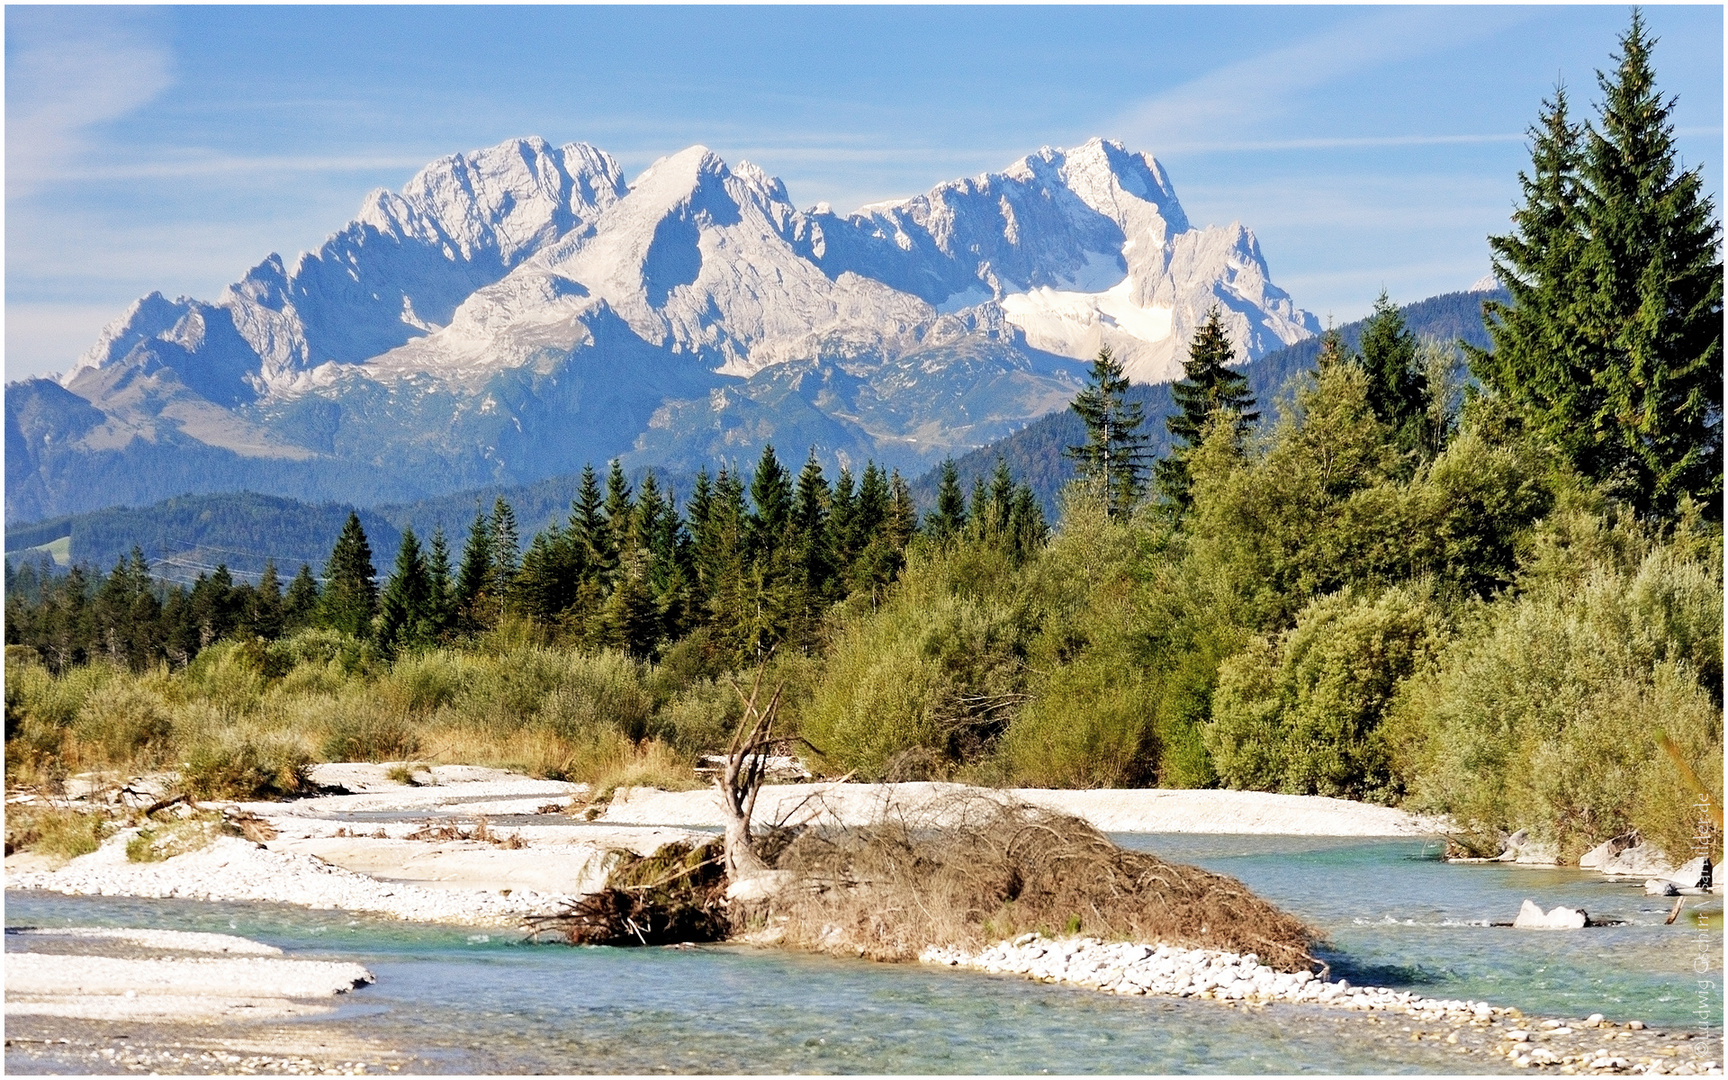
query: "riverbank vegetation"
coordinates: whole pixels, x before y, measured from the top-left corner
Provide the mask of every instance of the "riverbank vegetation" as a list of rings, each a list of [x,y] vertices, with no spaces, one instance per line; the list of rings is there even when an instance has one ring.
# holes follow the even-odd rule
[[[293,794],[313,759],[464,761],[607,785],[690,783],[695,759],[724,749],[742,714],[733,680],[762,667],[818,774],[1035,786],[1215,785],[1376,800],[1452,815],[1468,845],[1523,827],[1568,856],[1633,827],[1675,855],[1695,844],[1697,794],[1658,736],[1669,738],[1719,807],[1722,796],[1721,267],[1714,210],[1697,174],[1675,165],[1668,103],[1654,91],[1647,36],[1634,18],[1591,124],[1575,124],[1563,92],[1545,104],[1512,233],[1493,239],[1496,274],[1515,300],[1485,312],[1493,348],[1463,357],[1448,343],[1417,340],[1384,296],[1355,351],[1328,334],[1317,365],[1271,403],[1249,399],[1215,318],[1197,334],[1169,425],[1174,449],[1151,470],[1114,360],[1101,355],[1079,408],[1091,431],[1055,530],[1006,466],[967,493],[950,469],[922,520],[904,481],[873,466],[829,480],[813,456],[794,476],[768,446],[750,474],[721,470],[685,496],[589,472],[567,520],[521,543],[507,503],[476,519],[460,553],[407,531],[381,589],[358,517],[339,537],[323,573],[237,584],[220,569],[186,591],[156,583],[140,555],[104,575],[7,570],[7,780],[50,784],[74,771],[176,768],[195,794]]]

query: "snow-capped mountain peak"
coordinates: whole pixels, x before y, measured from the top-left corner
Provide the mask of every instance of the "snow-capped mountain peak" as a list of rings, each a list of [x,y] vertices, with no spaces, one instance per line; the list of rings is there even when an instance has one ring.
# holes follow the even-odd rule
[[[11,405],[8,444],[8,470],[165,454],[156,482],[172,484],[199,460],[200,481],[348,498],[358,483],[422,492],[505,478],[535,478],[623,452],[639,463],[691,467],[763,442],[816,446],[829,460],[918,462],[983,443],[1071,399],[1087,360],[1109,344],[1141,382],[1179,378],[1186,343],[1209,309],[1219,306],[1242,361],[1319,331],[1317,322],[1274,286],[1254,233],[1239,225],[1195,228],[1158,160],[1101,138],[1067,150],[1045,147],[995,172],[944,182],[922,194],[838,214],[824,204],[798,211],[780,180],[748,161],[731,165],[699,144],[664,157],[627,180],[617,162],[595,146],[525,137],[430,162],[398,190],[368,193],[353,221],[295,260],[267,256],[213,301],[146,295],[106,329],[58,387]],[[44,506],[62,507],[71,481],[30,472],[7,486]],[[238,462],[294,462],[274,481]]]

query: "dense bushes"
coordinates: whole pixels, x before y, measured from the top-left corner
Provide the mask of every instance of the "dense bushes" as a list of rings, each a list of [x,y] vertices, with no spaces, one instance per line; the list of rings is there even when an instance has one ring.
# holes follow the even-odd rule
[[[1425,596],[1416,591],[1394,587],[1375,597],[1359,597],[1350,588],[1312,602],[1298,617],[1296,628],[1273,639],[1261,637],[1222,665],[1206,743],[1221,779],[1232,786],[1306,794],[1385,799],[1395,795],[1390,756],[1380,726],[1401,682],[1426,663],[1435,646],[1440,628]]]
[[[1719,547],[1684,535],[1663,543],[1646,542],[1643,557],[1626,562],[1599,560],[1579,577],[1569,573],[1534,582],[1530,592],[1482,610],[1446,649],[1438,666],[1408,683],[1398,704],[1402,771],[1417,807],[1450,813],[1463,827],[1484,832],[1527,826],[1571,855],[1632,826],[1671,851],[1689,851],[1695,826],[1692,794],[1657,741],[1659,731],[1670,736],[1719,801],[1722,791],[1722,586]]]

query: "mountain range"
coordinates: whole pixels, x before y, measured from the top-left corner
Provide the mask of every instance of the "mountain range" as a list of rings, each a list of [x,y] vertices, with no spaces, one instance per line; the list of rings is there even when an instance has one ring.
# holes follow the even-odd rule
[[[1100,345],[1110,345],[1142,384],[1173,379],[1191,331],[1216,304],[1244,361],[1316,334],[1318,322],[1274,285],[1253,232],[1239,225],[1199,228],[1190,224],[1160,163],[1108,140],[1028,155],[1002,171],[940,184],[924,194],[839,215],[824,205],[797,210],[781,182],[745,161],[731,166],[700,145],[660,159],[628,183],[616,160],[596,147],[526,138],[431,162],[399,192],[373,191],[349,224],[291,262],[272,254],[212,301],[149,294],[114,321],[62,377],[9,383],[6,393],[6,520],[11,523],[192,493],[241,490],[365,505],[410,501],[481,486],[531,483],[614,457],[678,473],[753,458],[766,440],[795,460],[812,447],[829,467],[874,460],[915,472],[998,439],[1070,401]]]
[[[49,556],[60,565],[81,564],[103,573],[138,545],[158,576],[185,583],[223,563],[236,577],[254,580],[269,560],[288,574],[302,563],[321,568],[351,506],[337,501],[314,504],[246,491],[177,496],[146,507],[101,509],[29,523],[9,522],[4,532],[8,564],[36,563]],[[409,502],[362,506],[358,511],[379,568],[385,570],[404,528],[411,526],[424,539],[441,527],[453,545],[460,543],[476,513],[487,511],[500,496],[512,505],[524,537],[569,516],[580,478],[574,473],[523,484],[492,485]],[[1059,518],[1058,493],[1074,472],[1064,449],[1085,439],[1079,419],[1070,409],[1061,409],[1037,420],[1006,437],[955,459],[963,488],[990,476],[1000,459],[1038,495],[1051,522]],[[1481,306],[1484,299],[1511,300],[1490,278],[1464,292],[1444,294],[1402,307],[1408,329],[1422,337],[1488,346]],[[1308,338],[1250,362],[1243,370],[1268,424],[1273,421],[1291,380],[1314,368],[1320,339]],[[1164,420],[1173,408],[1169,384],[1137,384],[1128,390],[1129,397],[1143,406],[1152,450],[1161,455],[1169,442]],[[939,468],[909,479],[921,512],[935,505]],[[687,496],[693,477],[656,469],[661,488]],[[1355,321],[1337,327],[1347,348],[1355,348],[1365,323]],[[630,478],[639,485],[645,469],[637,469]]]

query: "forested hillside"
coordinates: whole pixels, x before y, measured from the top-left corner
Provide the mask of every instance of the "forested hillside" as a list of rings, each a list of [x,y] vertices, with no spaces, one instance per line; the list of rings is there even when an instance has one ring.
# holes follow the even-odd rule
[[[147,507],[113,508],[6,528],[6,550],[13,563],[40,558],[23,552],[69,536],[71,561],[104,571],[140,547],[161,577],[189,584],[198,574],[224,562],[235,576],[254,581],[269,558],[286,574],[303,563],[318,567],[349,507],[247,493],[179,496]],[[524,485],[497,485],[409,503],[384,504],[360,510],[363,523],[382,548],[393,549],[404,527],[429,537],[437,527],[454,536],[464,531],[476,513],[488,511],[498,497],[511,503],[524,530],[536,531],[567,512],[580,482],[579,472]],[[1057,494],[1074,472],[1063,450],[1081,439],[1080,421],[1066,409],[1033,422],[1018,433],[955,460],[967,492],[976,480],[988,480],[999,457],[1036,493],[1047,517],[1054,521],[1059,512]],[[1447,293],[1402,308],[1411,330],[1421,336],[1486,345],[1480,306],[1484,299],[1506,299],[1505,293]],[[1270,403],[1293,374],[1312,369],[1320,345],[1317,338],[1273,352],[1244,368],[1259,399]],[[1168,447],[1163,421],[1172,405],[1168,384],[1135,387],[1134,398],[1144,404],[1153,453],[1161,455]],[[924,512],[934,507],[939,468],[910,481],[914,501]],[[662,489],[671,489],[681,501],[694,484],[694,476],[655,470]],[[1355,346],[1363,324],[1360,320],[1338,328],[1348,346]],[[629,477],[638,486],[648,469],[635,469]],[[793,454],[805,448],[780,448]]]
[[[1045,416],[1012,435],[955,459],[962,485],[969,490],[973,483],[990,475],[1000,458],[1032,488],[1052,521],[1059,515],[1058,493],[1074,476],[1074,467],[1062,451],[1083,440],[1081,421],[1071,411],[1063,410]],[[1510,299],[1504,289],[1491,292],[1451,292],[1409,304],[1401,309],[1409,329],[1418,337],[1485,347],[1490,343],[1482,320],[1482,303]],[[1317,336],[1270,353],[1243,369],[1258,400],[1272,406],[1293,375],[1313,370],[1322,342]],[[1151,440],[1147,447],[1156,457],[1167,453],[1169,445],[1164,423],[1172,407],[1169,383],[1134,387],[1130,399],[1142,403]],[[930,470],[913,482],[913,494],[921,508],[933,505],[940,468]],[[1336,328],[1347,348],[1356,348],[1366,320],[1358,320]]]

